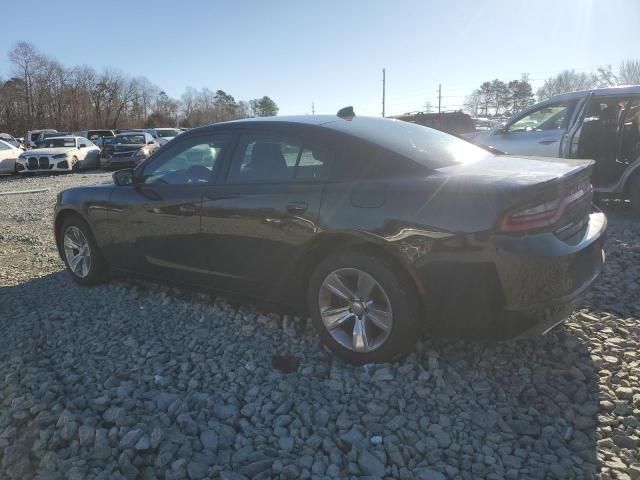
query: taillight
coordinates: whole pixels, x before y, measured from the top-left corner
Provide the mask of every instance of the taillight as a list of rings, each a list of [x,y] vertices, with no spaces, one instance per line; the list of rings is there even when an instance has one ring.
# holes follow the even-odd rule
[[[504,233],[519,233],[544,229],[551,227],[561,218],[567,208],[592,192],[592,185],[587,181],[576,185],[570,190],[569,195],[561,199],[554,200],[509,213],[502,218],[498,225],[498,231]]]

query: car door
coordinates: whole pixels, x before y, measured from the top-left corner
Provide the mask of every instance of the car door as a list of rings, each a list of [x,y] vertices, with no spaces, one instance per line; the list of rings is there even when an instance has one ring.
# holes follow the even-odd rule
[[[318,138],[311,139],[304,132],[282,127],[265,127],[243,132],[239,135],[226,177],[217,184],[206,189],[202,207],[202,227],[206,258],[205,264],[218,288],[240,291],[247,295],[269,298],[282,291],[297,260],[318,230],[318,218],[328,165],[333,155]]]
[[[547,103],[514,119],[502,129],[497,130],[491,134],[489,142],[491,146],[510,154],[519,155],[557,157],[560,153],[560,147],[575,105],[576,101],[566,100],[552,103]]]
[[[7,172],[13,172],[15,168],[15,160],[17,157],[16,149],[15,151],[11,146],[4,142],[0,140],[0,172],[4,173]]]
[[[141,164],[135,171],[135,181],[133,185],[116,187],[112,195],[109,219],[113,244],[110,250],[110,261],[119,268],[137,271],[153,276],[166,277],[174,280],[192,282],[201,268],[202,257],[201,243],[200,212],[203,194],[216,176],[229,136],[222,134],[201,134],[183,139]]]

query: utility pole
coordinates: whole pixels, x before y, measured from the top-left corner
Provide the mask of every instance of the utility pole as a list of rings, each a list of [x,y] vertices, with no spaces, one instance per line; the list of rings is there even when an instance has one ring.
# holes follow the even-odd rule
[[[384,119],[385,115],[385,93],[386,95],[385,88],[385,80],[386,82],[385,74],[385,70],[383,67],[382,74],[382,116]]]
[[[441,113],[441,101],[442,97],[441,92],[441,84],[439,84],[438,93],[438,113]]]
[[[311,111],[312,109],[312,115],[315,115],[315,109],[314,102],[312,102]]]

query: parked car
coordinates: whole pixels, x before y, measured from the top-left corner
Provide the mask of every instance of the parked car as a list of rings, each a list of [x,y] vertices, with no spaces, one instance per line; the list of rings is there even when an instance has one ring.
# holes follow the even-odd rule
[[[109,139],[103,146],[100,158],[100,167],[105,169],[112,168],[119,168],[136,165],[151,155],[160,145],[149,133],[141,131],[133,131],[118,134],[114,137]]]
[[[37,141],[40,134],[43,133],[57,133],[57,130],[53,129],[42,129],[38,130],[34,130],[28,131],[25,135],[23,144],[26,149],[29,149],[33,147]]]
[[[48,140],[48,139],[53,138],[61,137],[72,136],[71,132],[45,132],[39,134],[36,141],[32,143],[32,149],[36,149],[43,148]]]
[[[23,150],[9,143],[3,139],[0,139],[0,173],[16,173],[16,160]]]
[[[105,280],[110,272],[127,272],[281,302],[309,312],[322,340],[338,355],[351,362],[388,361],[409,350],[422,327],[430,331],[449,330],[456,334],[515,336],[543,334],[565,319],[576,301],[602,269],[606,216],[591,209],[591,161],[502,158],[447,134],[410,123],[379,118],[323,116],[302,116],[242,120],[201,127],[183,134],[135,167],[113,173],[114,183],[68,189],[59,194],[55,211],[55,237],[60,254],[75,282],[86,286]]]
[[[158,140],[161,146],[165,145],[167,143],[181,133],[182,133],[180,129],[174,128],[155,128],[158,135]]]
[[[432,128],[458,136],[471,132],[475,132],[475,125],[470,115],[459,111],[453,112],[431,113],[419,112],[407,113],[399,116],[389,117],[395,119],[413,123]]]
[[[80,136],[88,139],[92,141],[96,145],[100,147],[102,142],[102,138],[109,138],[115,136],[114,130],[104,129],[95,129],[93,130],[86,130],[82,131],[74,132],[74,135]]]
[[[20,142],[15,138],[11,135],[7,133],[0,133],[0,140],[1,140],[17,148],[20,148],[21,146]]]
[[[149,133],[156,141],[160,138],[157,131],[153,128],[131,128],[129,129],[120,129],[116,130],[116,134],[131,132],[142,132]]]
[[[63,137],[51,137],[44,140],[40,148],[29,150],[20,154],[16,163],[16,172],[21,173],[52,172],[69,172],[96,167],[100,149],[87,139],[83,137],[73,136],[65,136]]]
[[[469,140],[475,143],[488,145],[513,155],[532,155],[595,160],[593,179],[594,191],[599,195],[629,199],[636,210],[640,213],[640,86],[630,86],[599,89],[570,93],[554,97],[534,105],[512,117],[504,124],[487,132],[482,132]]]

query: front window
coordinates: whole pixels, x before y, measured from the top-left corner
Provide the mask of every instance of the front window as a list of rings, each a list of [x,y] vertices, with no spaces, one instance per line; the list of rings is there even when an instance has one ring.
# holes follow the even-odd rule
[[[563,127],[565,118],[568,110],[568,102],[561,102],[555,104],[549,105],[534,111],[521,118],[512,124],[509,128],[510,133],[530,131],[541,131],[556,130]]]
[[[40,145],[40,148],[56,148],[67,147],[76,148],[76,140],[73,138],[48,138],[44,139]]]
[[[160,130],[157,130],[158,136],[161,138],[169,137],[173,137],[177,136],[180,132],[179,130],[175,129],[164,129]]]
[[[176,144],[144,168],[143,174],[144,182],[148,184],[167,184],[171,185],[204,184],[209,181],[218,163],[222,151],[228,138],[222,134],[214,137],[198,137]]]
[[[118,144],[145,145],[145,136],[141,134],[130,134],[128,135],[119,135],[114,138],[113,142],[108,143]]]

